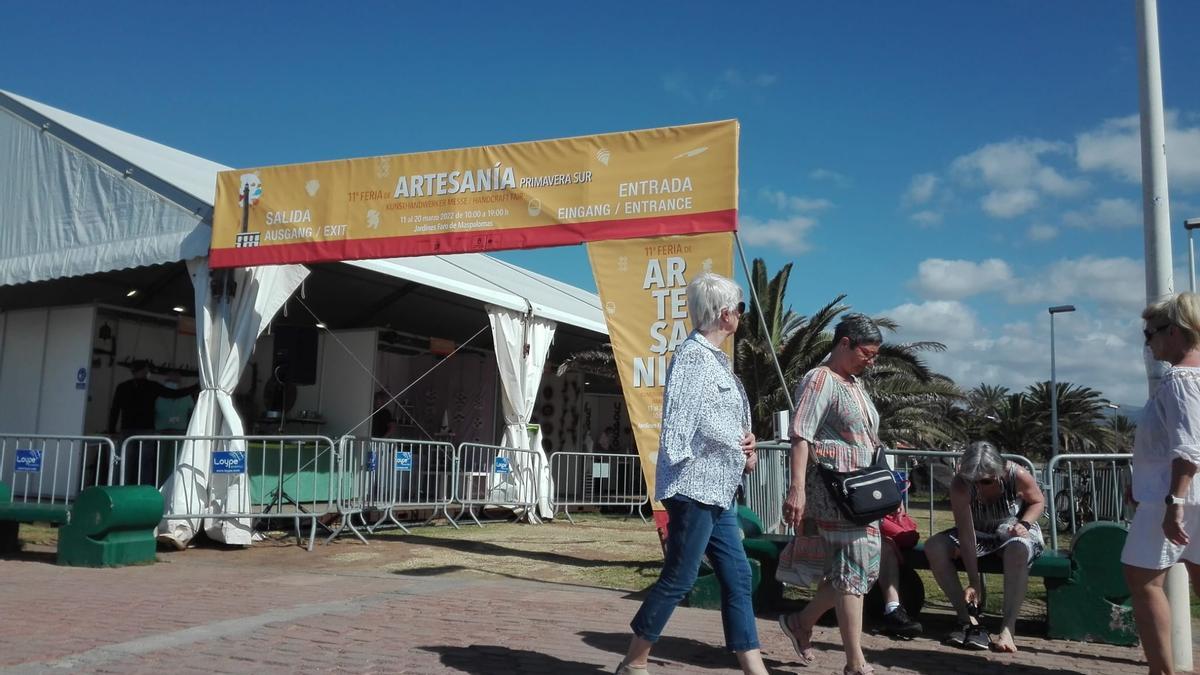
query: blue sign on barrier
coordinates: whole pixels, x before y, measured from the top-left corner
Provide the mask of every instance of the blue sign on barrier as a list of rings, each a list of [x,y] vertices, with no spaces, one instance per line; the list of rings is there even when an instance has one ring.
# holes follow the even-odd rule
[[[412,471],[412,451],[405,451],[399,450],[395,452],[394,469],[396,471]]]
[[[909,487],[908,478],[908,471],[892,471],[898,489],[901,494],[906,493]]]
[[[369,472],[375,472],[378,467],[378,453],[374,450],[370,450],[367,455],[366,464],[366,470]]]
[[[503,474],[509,474],[511,470],[508,458],[498,456],[495,458],[494,465],[494,473]]]
[[[14,472],[40,472],[42,468],[43,451],[38,449],[22,449],[18,448],[15,453]]]
[[[246,458],[244,452],[234,451],[214,451],[212,457],[212,474],[241,474],[246,472]]]

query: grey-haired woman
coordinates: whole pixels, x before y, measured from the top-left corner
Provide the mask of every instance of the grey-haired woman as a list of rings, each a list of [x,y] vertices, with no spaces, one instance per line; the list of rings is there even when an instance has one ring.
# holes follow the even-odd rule
[[[653,644],[658,641],[676,606],[694,586],[702,559],[706,554],[721,587],[721,615],[727,649],[735,653],[744,674],[765,675],[751,596],[751,569],[742,544],[734,497],[743,475],[756,467],[755,437],[750,430],[750,403],[721,345],[736,332],[744,308],[739,287],[730,278],[703,272],[687,284],[687,306],[695,329],[675,350],[666,376],[659,450],[656,461],[655,498],[662,502],[669,516],[665,557],[658,581],[651,588],[631,624],[633,635],[626,655],[617,668],[616,675],[646,675],[648,657]]]
[[[802,583],[819,582],[816,594],[801,612],[780,615],[781,626],[801,660],[808,664],[817,659],[812,644],[813,629],[820,617],[831,608],[835,610],[846,660],[844,675],[868,675],[874,672],[861,648],[863,598],[880,574],[881,540],[877,523],[858,525],[846,519],[819,478],[818,465],[846,473],[870,466],[880,445],[878,437],[879,415],[860,379],[879,354],[883,338],[875,322],[863,314],[847,314],[836,326],[829,360],[806,374],[797,388],[791,433],[790,484],[782,510],[784,520],[795,527],[790,566]]]
[[[1016,619],[1027,589],[1029,566],[1042,553],[1044,542],[1037,521],[1045,508],[1042,492],[1033,476],[1015,463],[1003,459],[992,443],[977,441],[968,447],[960,460],[950,487],[951,506],[956,526],[931,537],[924,548],[936,580],[956,611],[960,628],[951,634],[951,643],[970,649],[986,649],[990,646],[1001,652],[1017,652],[1014,640]],[[981,556],[998,556],[1002,560],[1004,572],[1003,622],[1001,631],[993,643],[971,609],[981,607],[984,601],[978,561]],[[968,578],[968,587],[962,587],[953,561],[960,557]]]

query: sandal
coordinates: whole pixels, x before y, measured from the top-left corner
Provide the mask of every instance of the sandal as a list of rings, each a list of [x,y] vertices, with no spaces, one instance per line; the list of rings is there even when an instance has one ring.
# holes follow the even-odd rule
[[[801,640],[791,628],[788,624],[789,614],[781,614],[778,619],[780,627],[786,636],[791,640],[794,650],[803,663],[807,665],[812,663],[816,660],[815,651],[811,646],[812,630],[810,629],[807,633],[806,639]]]
[[[874,667],[872,665],[864,663],[864,665],[857,669],[851,669],[847,666],[843,668],[843,675],[874,675],[875,671]]]

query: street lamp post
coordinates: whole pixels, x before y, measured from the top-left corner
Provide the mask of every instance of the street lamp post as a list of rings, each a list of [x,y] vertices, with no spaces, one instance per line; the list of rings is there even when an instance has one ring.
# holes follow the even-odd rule
[[[1076,309],[1074,305],[1061,305],[1049,307],[1051,334],[1051,372],[1050,391],[1051,413],[1052,457],[1059,455],[1057,400],[1058,396],[1056,379],[1054,315],[1058,313],[1074,312]]]
[[[1193,218],[1185,220],[1184,224],[1188,237],[1188,256],[1190,279],[1190,292],[1196,292],[1196,273],[1192,231],[1200,227],[1200,218]]]

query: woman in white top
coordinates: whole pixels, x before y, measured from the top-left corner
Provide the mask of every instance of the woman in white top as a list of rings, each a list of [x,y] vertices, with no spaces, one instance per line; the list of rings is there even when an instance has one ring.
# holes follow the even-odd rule
[[[1136,624],[1152,675],[1174,673],[1170,657],[1170,615],[1163,585],[1167,568],[1182,560],[1196,589],[1200,589],[1200,492],[1197,488],[1197,467],[1200,463],[1200,296],[1194,293],[1184,293],[1149,305],[1142,313],[1146,343],[1156,359],[1172,364],[1144,409],[1136,432],[1133,456],[1133,498],[1137,507],[1121,558],[1132,599]]]

